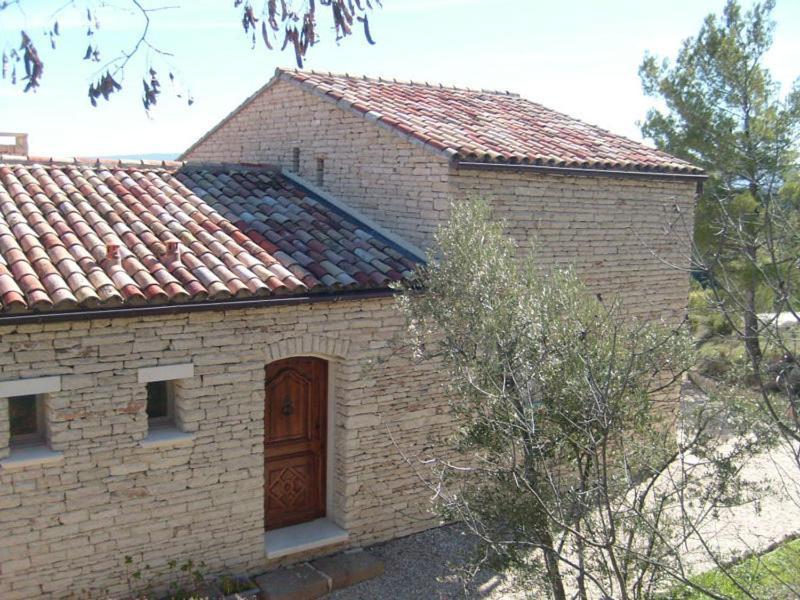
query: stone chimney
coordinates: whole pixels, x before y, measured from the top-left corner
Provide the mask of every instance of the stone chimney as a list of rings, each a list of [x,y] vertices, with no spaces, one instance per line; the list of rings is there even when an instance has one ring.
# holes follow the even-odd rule
[[[166,251],[164,257],[165,261],[171,263],[176,262],[180,262],[181,256],[180,247],[178,241],[166,241]]]
[[[120,264],[120,250],[119,245],[115,244],[106,244],[106,259],[109,263],[114,264]]]
[[[6,154],[22,156],[28,156],[28,133],[20,133],[0,132],[0,154]]]

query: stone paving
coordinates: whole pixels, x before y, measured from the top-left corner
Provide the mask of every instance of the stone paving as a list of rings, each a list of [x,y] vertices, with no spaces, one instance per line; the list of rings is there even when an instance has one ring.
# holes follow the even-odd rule
[[[792,448],[784,444],[750,459],[742,470],[741,476],[743,480],[764,488],[762,492],[754,493],[751,501],[729,508],[721,508],[716,519],[710,519],[703,523],[701,530],[703,537],[717,554],[727,558],[765,551],[783,540],[800,534],[800,467],[797,463]],[[713,566],[697,539],[687,545],[685,556],[693,563],[693,571],[701,571]],[[698,389],[690,383],[684,387],[684,402],[702,401],[702,396]],[[734,439],[725,431],[724,424],[720,424],[722,444],[729,443]]]

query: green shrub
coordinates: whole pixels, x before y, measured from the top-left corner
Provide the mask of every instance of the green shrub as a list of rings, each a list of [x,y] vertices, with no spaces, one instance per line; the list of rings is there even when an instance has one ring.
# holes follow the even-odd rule
[[[800,593],[800,539],[783,544],[774,550],[759,556],[753,556],[731,567],[731,572],[738,583],[747,590],[746,594],[729,579],[724,573],[717,569],[712,570],[692,578],[695,583],[733,600],[748,599],[752,597],[774,600],[783,600],[796,599]],[[687,587],[674,591],[666,597],[670,600],[699,600],[709,597]]]
[[[711,290],[702,288],[693,280],[689,297],[689,318],[692,332],[698,339],[703,340],[713,336],[725,336],[732,334],[732,327],[723,314],[715,308],[715,299]]]
[[[732,338],[715,338],[704,343],[699,347],[697,369],[703,375],[717,379],[745,379],[749,371],[749,367],[744,347],[739,340]]]

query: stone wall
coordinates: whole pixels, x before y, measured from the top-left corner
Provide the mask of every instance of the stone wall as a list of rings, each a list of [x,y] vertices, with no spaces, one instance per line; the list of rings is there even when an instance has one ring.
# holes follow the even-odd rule
[[[61,374],[61,389],[46,396],[50,451],[62,453],[52,461],[11,466],[7,458],[0,466],[0,599],[125,596],[127,574],[148,564],[157,573],[170,561],[205,561],[207,573],[261,572],[267,569],[263,538],[263,458],[264,366],[271,361],[294,355],[320,355],[329,359],[332,378],[334,460],[333,491],[328,516],[350,532],[350,545],[361,545],[415,532],[432,525],[427,492],[400,454],[400,448],[413,457],[428,440],[446,432],[448,420],[436,373],[389,354],[388,344],[403,322],[387,298],[228,311],[0,327],[0,382]],[[176,394],[181,426],[191,438],[162,446],[148,444],[145,387],[136,376],[141,367],[193,363],[194,376],[179,381]]]
[[[588,287],[609,299],[617,293],[632,314],[642,317],[682,318],[687,310],[689,285],[688,274],[696,184],[692,181],[676,181],[638,178],[554,175],[521,170],[487,170],[461,169],[454,172],[451,181],[451,193],[454,198],[484,197],[491,200],[496,215],[506,221],[509,234],[514,237],[523,253],[533,252],[542,265],[572,264]]]
[[[24,133],[0,132],[0,154],[8,154],[18,156],[25,156],[29,154],[28,145],[28,134]]]

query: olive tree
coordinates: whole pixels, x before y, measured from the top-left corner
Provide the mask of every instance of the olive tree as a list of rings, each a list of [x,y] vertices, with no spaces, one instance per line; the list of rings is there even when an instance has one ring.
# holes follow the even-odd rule
[[[429,457],[427,482],[436,493],[436,506],[447,519],[462,521],[480,539],[486,560],[514,571],[527,583],[560,600],[575,590],[580,598],[644,599],[673,582],[691,583],[683,557],[686,541],[699,532],[699,524],[737,489],[734,464],[744,447],[722,454],[708,428],[708,406],[680,412],[678,403],[679,381],[692,363],[692,342],[683,323],[644,322],[630,317],[616,299],[604,300],[590,293],[570,267],[544,268],[533,255],[519,259],[514,242],[503,234],[503,224],[492,220],[489,203],[482,201],[455,202],[450,223],[438,231],[434,249],[412,285],[405,286],[398,301],[407,321],[404,342],[419,361],[434,361],[446,377],[455,430],[451,440]]]

